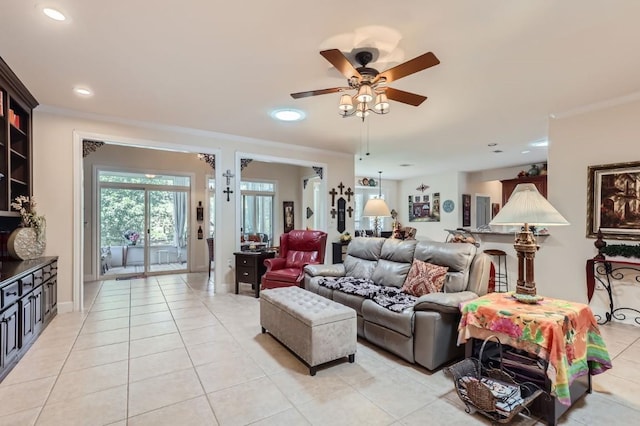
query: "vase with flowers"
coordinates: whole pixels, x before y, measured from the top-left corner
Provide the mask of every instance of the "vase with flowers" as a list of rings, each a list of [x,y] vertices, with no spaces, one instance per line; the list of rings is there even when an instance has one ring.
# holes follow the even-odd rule
[[[138,232],[131,230],[127,230],[123,235],[124,239],[128,241],[128,245],[136,245],[140,235]]]
[[[11,204],[11,207],[19,213],[21,217],[20,227],[13,231],[8,240],[7,247],[10,255],[15,258],[23,260],[33,259],[41,256],[44,251],[46,244],[46,221],[44,216],[38,215],[35,208],[36,202],[34,196],[17,196]]]

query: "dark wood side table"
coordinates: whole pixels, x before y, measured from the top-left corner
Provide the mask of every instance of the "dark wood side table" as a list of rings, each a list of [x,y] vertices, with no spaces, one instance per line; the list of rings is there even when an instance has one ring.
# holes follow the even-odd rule
[[[334,264],[343,263],[346,255],[347,247],[350,242],[332,242],[332,263]]]
[[[244,251],[234,252],[235,258],[236,275],[235,284],[235,293],[239,294],[239,282],[251,284],[255,291],[255,297],[258,298],[260,289],[260,283],[262,275],[266,272],[266,267],[263,260],[275,257],[275,252],[267,251],[258,252]]]

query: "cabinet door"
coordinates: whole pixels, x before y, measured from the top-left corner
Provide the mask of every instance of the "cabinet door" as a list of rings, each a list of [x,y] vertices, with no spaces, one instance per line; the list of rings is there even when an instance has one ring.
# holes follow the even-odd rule
[[[19,332],[18,305],[15,304],[4,312],[0,318],[0,337],[2,350],[0,358],[0,368],[4,368],[8,364],[17,356],[20,347]]]
[[[44,322],[43,290],[42,285],[34,290],[30,297],[32,301],[33,306],[32,310],[33,314],[33,321],[34,333],[39,333],[43,326]]]
[[[46,285],[49,290],[49,297],[48,302],[51,312],[55,312],[57,309],[57,277],[55,274],[49,281]]]
[[[34,320],[33,322],[34,314],[33,310],[34,308],[33,299],[31,295],[22,298],[19,303],[20,305],[21,315],[20,320],[21,325],[22,347],[29,343],[34,336]]]
[[[541,176],[536,176],[505,180],[501,180],[502,186],[502,199],[503,207],[508,200],[516,186],[521,183],[533,183],[541,194],[546,198],[547,196],[547,175],[543,175]]]

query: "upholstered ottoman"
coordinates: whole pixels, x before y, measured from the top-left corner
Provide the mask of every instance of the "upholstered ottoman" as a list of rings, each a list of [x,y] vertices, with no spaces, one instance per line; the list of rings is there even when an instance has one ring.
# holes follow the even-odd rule
[[[267,331],[306,363],[312,376],[316,374],[316,367],[324,363],[348,356],[350,362],[354,362],[357,341],[356,318],[356,312],[350,308],[300,288],[294,286],[262,290],[260,294],[260,321],[263,333]]]

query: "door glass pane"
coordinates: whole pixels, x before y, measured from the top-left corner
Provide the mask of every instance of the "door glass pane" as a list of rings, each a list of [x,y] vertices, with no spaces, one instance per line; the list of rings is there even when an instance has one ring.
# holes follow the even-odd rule
[[[188,250],[188,194],[183,191],[175,191],[149,190],[149,270],[153,272],[186,269]]]
[[[144,252],[145,238],[144,225],[145,213],[144,190],[107,188],[100,188],[100,251],[102,274],[109,275],[144,271]]]

